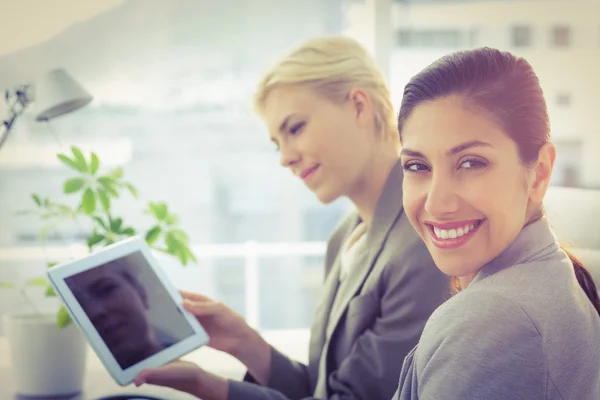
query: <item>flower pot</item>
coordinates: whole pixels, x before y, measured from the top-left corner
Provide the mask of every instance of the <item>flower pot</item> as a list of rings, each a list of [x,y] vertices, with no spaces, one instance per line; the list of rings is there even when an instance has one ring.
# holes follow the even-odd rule
[[[9,313],[4,315],[3,320],[4,331],[8,342],[8,348],[16,390],[19,395],[26,396],[67,396],[76,394],[82,391],[87,353],[87,344],[83,335],[74,323],[62,328],[56,327],[56,314],[13,314]]]

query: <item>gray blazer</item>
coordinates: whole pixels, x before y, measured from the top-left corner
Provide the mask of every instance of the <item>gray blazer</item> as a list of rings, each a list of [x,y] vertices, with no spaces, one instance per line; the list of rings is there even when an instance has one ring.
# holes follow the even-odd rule
[[[418,346],[407,357],[400,378],[400,385],[394,399],[449,400],[595,400],[600,399],[600,317],[577,282],[572,264],[565,253],[561,250],[546,220],[539,220],[525,227],[513,243],[494,260],[482,268],[470,285],[439,308],[427,323]]]
[[[326,267],[324,292],[312,325],[308,365],[301,364],[272,349],[272,363],[267,387],[256,385],[251,376],[245,376],[245,382],[229,381],[229,399],[303,399],[314,398],[321,355],[326,355],[325,384],[326,395],[319,398],[339,399],[389,400],[395,392],[404,356],[416,345],[426,321],[434,310],[450,296],[449,279],[436,268],[425,246],[412,227],[402,209],[402,167],[399,161],[391,172],[385,185],[366,237],[368,253],[363,268],[358,268],[354,277],[346,283],[350,286],[339,292],[342,306],[332,312],[332,305],[336,295],[340,266],[339,254],[341,245],[352,230],[360,221],[357,213],[352,213],[337,228],[329,240],[325,259]],[[335,325],[330,340],[325,337],[328,322]]]

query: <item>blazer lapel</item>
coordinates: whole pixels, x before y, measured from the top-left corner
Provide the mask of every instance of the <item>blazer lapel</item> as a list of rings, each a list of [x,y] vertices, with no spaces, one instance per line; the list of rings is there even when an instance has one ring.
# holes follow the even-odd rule
[[[339,287],[338,281],[340,272],[340,262],[337,258],[325,282],[324,287],[325,291],[322,297],[322,301],[317,310],[315,317],[315,322],[312,327],[311,337],[310,352],[309,350],[311,360],[314,359],[317,363],[324,347],[326,338],[325,335],[327,326],[330,316],[331,309]]]
[[[343,288],[337,295],[342,296],[338,300],[340,305],[330,316],[331,331],[333,335],[350,301],[360,290],[366,279],[369,275],[379,255],[390,232],[402,213],[402,188],[403,170],[399,160],[392,169],[384,186],[371,223],[366,233],[366,254],[360,258],[348,276]],[[341,262],[338,255],[337,263]]]
[[[341,233],[341,239],[331,244],[334,246],[335,256],[332,260],[327,260],[328,263],[332,263],[323,286],[324,291],[321,297],[321,302],[318,306],[315,315],[311,331],[311,336],[309,354],[309,360],[319,365],[319,360],[325,345],[326,337],[326,330],[330,316],[334,300],[338,292],[341,267],[340,251],[348,236],[354,228],[360,222],[357,215],[354,220],[350,223],[348,229]]]

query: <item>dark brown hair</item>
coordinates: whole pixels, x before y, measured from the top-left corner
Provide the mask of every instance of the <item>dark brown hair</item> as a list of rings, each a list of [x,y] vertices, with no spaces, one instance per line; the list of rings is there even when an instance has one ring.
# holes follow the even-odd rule
[[[522,162],[526,165],[532,165],[537,160],[541,147],[550,140],[550,125],[547,107],[539,80],[530,64],[524,59],[499,50],[485,47],[472,50],[456,52],[439,59],[412,78],[405,88],[398,119],[398,125],[401,141],[403,124],[417,106],[423,102],[452,95],[460,95],[464,100],[466,105],[485,113],[503,129],[517,145]],[[597,289],[591,276],[578,259],[563,248],[573,263],[576,278],[597,311],[600,315],[600,302]],[[459,290],[456,279],[452,280],[452,290]]]

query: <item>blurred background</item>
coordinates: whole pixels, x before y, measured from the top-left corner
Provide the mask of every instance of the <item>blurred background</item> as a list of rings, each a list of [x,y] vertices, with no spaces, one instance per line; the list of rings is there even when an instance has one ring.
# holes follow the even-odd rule
[[[600,114],[597,109],[600,78],[600,0],[218,0],[114,0],[106,1],[60,0],[49,2],[29,0],[2,4],[0,34],[0,89],[15,87],[52,68],[66,68],[95,98],[86,108],[45,123],[36,122],[32,113],[23,113],[0,152],[0,279],[24,282],[46,270],[45,262],[68,259],[90,228],[69,222],[49,233],[45,247],[41,243],[42,220],[32,216],[17,216],[16,211],[32,206],[31,193],[64,199],[62,183],[72,175],[56,158],[57,151],[69,152],[71,144],[98,154],[104,168],[122,167],[128,180],[136,185],[142,201],[165,201],[178,216],[199,261],[184,268],[171,258],[161,261],[178,288],[202,292],[233,307],[259,330],[307,331],[322,287],[324,243],[350,204],[343,199],[326,206],[279,165],[279,157],[267,136],[266,129],[252,112],[251,97],[256,84],[270,63],[306,37],[327,34],[344,34],[358,39],[373,53],[387,77],[398,109],[403,88],[412,75],[440,56],[456,50],[490,45],[526,57],[539,74],[550,110],[553,138],[559,150],[552,185],[600,189]],[[122,196],[111,206],[130,225],[148,227],[151,223],[132,197]],[[0,290],[0,313],[30,308],[17,291]],[[56,307],[43,299],[43,290],[32,287],[30,296],[43,307]]]

